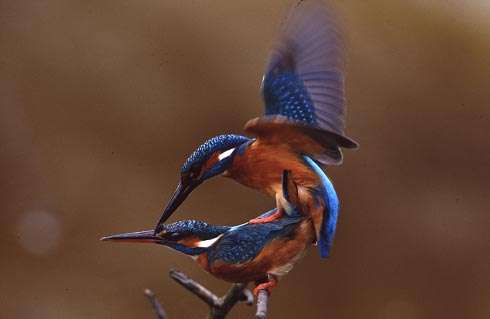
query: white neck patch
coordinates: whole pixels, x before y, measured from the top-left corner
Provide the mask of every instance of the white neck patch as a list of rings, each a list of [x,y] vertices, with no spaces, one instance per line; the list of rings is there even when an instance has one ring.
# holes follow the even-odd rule
[[[202,241],[200,241],[197,243],[197,247],[206,248],[211,246],[223,236],[223,234],[220,235],[214,238]]]
[[[219,154],[218,158],[220,161],[230,156],[233,152],[235,148],[234,148],[227,150],[224,152],[220,154]]]

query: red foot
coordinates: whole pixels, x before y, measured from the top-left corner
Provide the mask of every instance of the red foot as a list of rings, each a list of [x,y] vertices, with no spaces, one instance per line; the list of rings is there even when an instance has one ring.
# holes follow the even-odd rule
[[[277,210],[276,212],[269,216],[262,218],[256,218],[249,221],[249,224],[254,224],[267,223],[280,219],[283,215],[283,211],[281,210]]]
[[[264,283],[262,283],[256,286],[253,290],[253,294],[257,297],[260,290],[267,290],[268,293],[271,294],[271,289],[277,286],[277,278],[276,280],[273,276],[269,277],[268,281]]]

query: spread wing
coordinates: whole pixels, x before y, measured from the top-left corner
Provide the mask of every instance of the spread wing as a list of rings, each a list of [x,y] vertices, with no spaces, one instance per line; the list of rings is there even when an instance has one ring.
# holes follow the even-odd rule
[[[342,156],[339,147],[356,148],[358,144],[344,135],[344,121],[345,113],[343,55],[341,35],[337,28],[333,13],[328,6],[320,1],[312,0],[305,0],[296,5],[291,11],[282,29],[278,40],[271,53],[262,83],[262,93],[265,106],[264,116],[251,120],[245,126],[246,131],[260,138],[266,138],[289,144],[300,151],[313,156],[318,161],[325,164],[341,164]]]

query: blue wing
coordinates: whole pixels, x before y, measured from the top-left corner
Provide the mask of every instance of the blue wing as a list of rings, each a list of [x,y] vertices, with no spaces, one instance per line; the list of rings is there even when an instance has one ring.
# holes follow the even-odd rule
[[[303,156],[307,164],[319,177],[321,182],[319,190],[320,194],[324,199],[326,205],[324,213],[323,224],[320,234],[320,238],[318,244],[321,258],[325,258],[329,256],[335,234],[339,211],[339,200],[332,183],[323,171],[314,160],[307,156]]]
[[[268,242],[275,238],[288,235],[293,230],[295,225],[300,221],[300,218],[288,218],[286,217],[274,222],[259,224],[245,224],[230,231],[223,236],[208,252],[208,261],[210,264],[218,260],[231,264],[238,264],[247,262],[256,257]]]
[[[278,42],[273,51],[262,84],[262,91],[265,103],[265,115],[282,115],[291,120],[318,127],[342,135],[344,130],[344,95],[343,46],[340,34],[337,29],[337,24],[330,8],[320,1],[310,1],[301,2],[293,9],[284,26]]]
[[[356,148],[358,144],[344,135],[344,118],[345,112],[344,97],[343,45],[333,14],[328,6],[319,1],[301,1],[291,12],[283,28],[278,41],[273,50],[262,83],[262,93],[265,104],[265,116],[251,121],[246,125],[246,130],[260,136],[262,126],[275,121],[296,129],[298,134],[303,134],[308,136],[328,150],[323,154],[331,159],[316,155],[316,159],[327,164],[339,164],[343,158],[338,147]],[[269,124],[268,129],[274,129]]]

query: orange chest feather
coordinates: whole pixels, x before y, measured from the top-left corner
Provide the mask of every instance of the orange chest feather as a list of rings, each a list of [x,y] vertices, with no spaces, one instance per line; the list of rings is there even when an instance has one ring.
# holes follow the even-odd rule
[[[299,154],[294,151],[284,144],[275,144],[265,143],[257,140],[245,150],[243,154],[237,154],[234,159],[232,167],[228,172],[228,176],[234,179],[240,183],[252,188],[257,189],[270,195],[273,195],[281,190],[281,177],[284,170],[290,170],[295,181],[299,186],[312,187],[318,185],[319,181],[318,177],[306,166]]]

